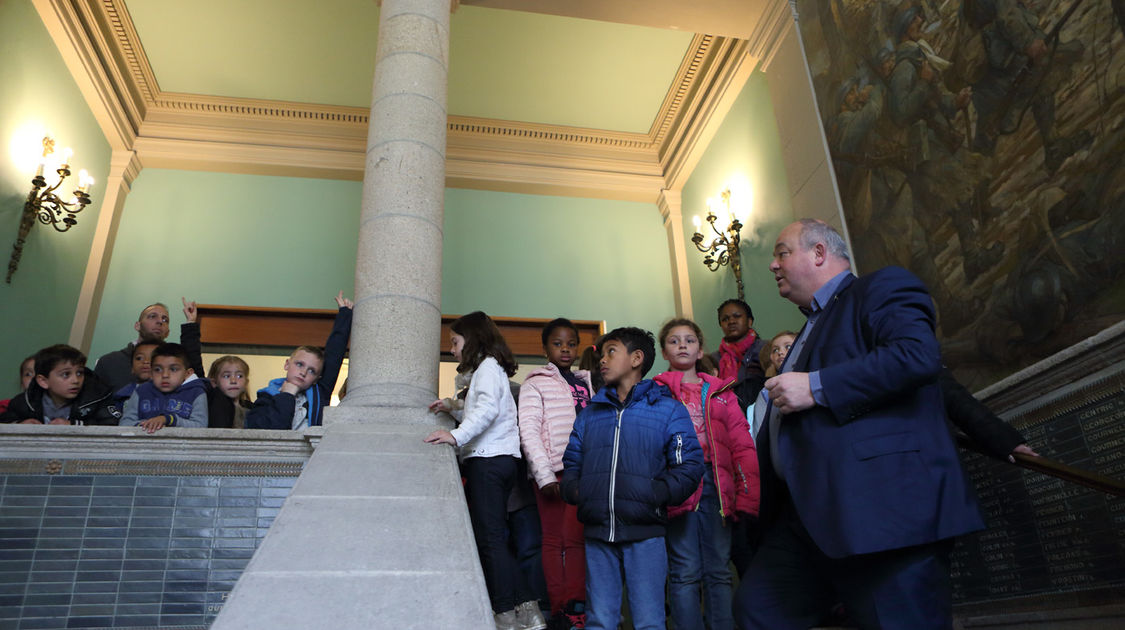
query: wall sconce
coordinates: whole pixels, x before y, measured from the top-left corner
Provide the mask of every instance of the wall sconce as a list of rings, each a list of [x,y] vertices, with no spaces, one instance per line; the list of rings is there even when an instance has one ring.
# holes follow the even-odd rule
[[[706,255],[703,262],[712,273],[723,266],[729,265],[736,279],[739,299],[744,300],[744,287],[742,279],[739,247],[742,224],[739,219],[731,210],[731,192],[729,188],[721,192],[721,207],[717,208],[713,199],[708,199],[708,211],[706,219],[716,236],[707,246],[703,244],[704,236],[700,231],[702,221],[697,214],[693,219],[696,230],[691,239],[699,251]]]
[[[79,172],[79,182],[70,201],[64,201],[54,193],[71,174],[70,162],[74,152],[68,147],[62,151],[62,162],[56,170],[59,180],[49,188],[43,174],[48,156],[54,153],[54,140],[45,136],[42,142],[43,150],[35,176],[32,181],[33,186],[24,205],[17,237],[9,263],[6,281],[9,285],[13,275],[18,268],[26,238],[36,219],[42,224],[52,226],[57,232],[66,232],[77,223],[75,215],[83,210],[90,202],[89,190],[94,181],[84,169]]]

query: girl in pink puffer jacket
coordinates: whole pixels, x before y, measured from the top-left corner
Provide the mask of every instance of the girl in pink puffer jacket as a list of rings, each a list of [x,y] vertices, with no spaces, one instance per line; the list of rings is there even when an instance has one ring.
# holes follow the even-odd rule
[[[593,393],[588,371],[571,372],[571,367],[578,357],[578,329],[570,320],[560,318],[547,323],[542,330],[542,341],[548,364],[531,372],[520,388],[518,412],[520,441],[535,487],[542,532],[542,565],[553,617],[560,618],[569,614],[571,622],[582,622],[585,596],[585,554],[583,528],[577,517],[576,506],[563,502],[559,490],[559,478],[563,469],[562,460],[577,413],[587,405]]]

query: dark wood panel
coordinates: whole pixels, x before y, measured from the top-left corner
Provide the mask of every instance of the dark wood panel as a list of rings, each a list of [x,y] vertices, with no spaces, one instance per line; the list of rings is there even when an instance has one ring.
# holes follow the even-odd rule
[[[329,336],[336,309],[303,309],[199,304],[198,308],[202,342],[210,344],[291,347],[302,345],[322,345]],[[542,355],[541,328],[550,319],[532,318],[493,317],[513,352],[518,355]],[[581,346],[592,344],[595,338],[604,333],[604,322],[588,320],[574,320],[579,329]],[[442,315],[442,355],[448,357],[450,325],[460,315]]]

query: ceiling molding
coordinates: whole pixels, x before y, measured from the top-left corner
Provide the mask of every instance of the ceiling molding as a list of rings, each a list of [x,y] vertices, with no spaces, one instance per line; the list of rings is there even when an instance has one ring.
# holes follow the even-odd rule
[[[122,0],[33,0],[113,148],[135,150],[147,168],[171,168],[357,180],[362,180],[369,111],[362,108],[165,92],[161,91]],[[662,188],[681,188],[710,137],[707,130],[716,126],[758,61],[750,50],[766,54],[777,44],[773,26],[757,29],[758,43],[709,35],[695,36],[649,132],[642,134],[456,116],[449,116],[447,132],[447,182],[449,186],[656,202]],[[784,0],[773,0],[766,15],[779,13],[773,5],[788,6]]]

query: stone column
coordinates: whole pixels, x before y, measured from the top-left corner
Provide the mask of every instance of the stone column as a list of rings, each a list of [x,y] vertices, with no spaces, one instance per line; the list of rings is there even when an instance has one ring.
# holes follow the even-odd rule
[[[295,628],[456,630],[495,627],[456,464],[451,447],[426,445],[421,440],[437,421],[425,408],[435,398],[439,360],[441,252],[450,0],[383,0],[367,153],[356,275],[356,306],[351,341],[348,395],[344,405],[326,409],[323,436],[262,543],[225,603],[211,630]],[[314,435],[322,429],[312,426],[305,434]]]
[[[348,394],[344,407],[379,407],[379,418],[392,411],[400,423],[405,418],[426,418],[416,413],[436,398],[439,354],[442,234],[445,171],[446,103],[450,13],[450,0],[383,0],[369,128],[355,284],[356,304],[350,355]],[[341,412],[329,421],[349,421],[355,414]]]

